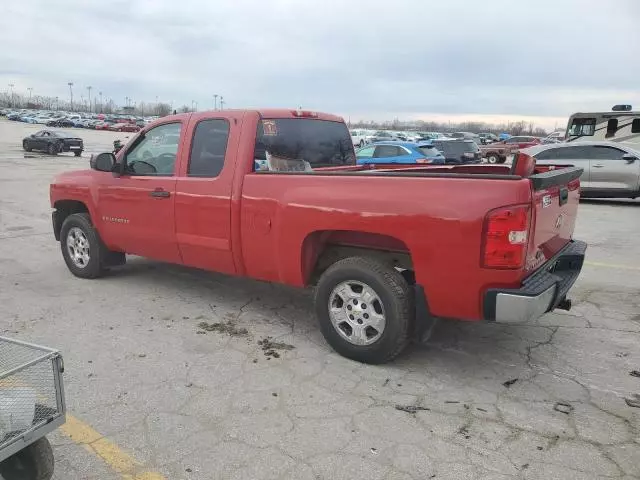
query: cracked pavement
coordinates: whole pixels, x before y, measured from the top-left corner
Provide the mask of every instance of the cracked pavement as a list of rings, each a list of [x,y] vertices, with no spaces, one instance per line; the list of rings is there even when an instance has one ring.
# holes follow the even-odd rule
[[[25,156],[19,148],[21,138],[35,127],[0,121],[0,334],[62,349],[65,360],[65,385],[68,410],[134,457],[144,469],[158,472],[168,479],[445,479],[640,479],[640,410],[624,402],[640,392],[640,379],[629,374],[640,369],[640,201],[582,202],[575,237],[589,242],[587,264],[571,295],[575,303],[572,311],[549,314],[533,324],[518,325],[440,321],[428,343],[413,346],[394,363],[382,366],[361,365],[338,356],[324,343],[312,313],[310,292],[167,265],[136,258],[101,281],[78,280],[68,272],[51,233],[48,183],[56,172],[87,166],[88,158]],[[110,467],[59,432],[51,436],[56,457],[56,480],[121,478]],[[107,150],[116,135],[105,132],[79,131],[90,150]],[[201,322],[231,324],[237,331],[207,331],[197,326]],[[277,357],[257,343],[267,338],[295,348],[274,349]]]

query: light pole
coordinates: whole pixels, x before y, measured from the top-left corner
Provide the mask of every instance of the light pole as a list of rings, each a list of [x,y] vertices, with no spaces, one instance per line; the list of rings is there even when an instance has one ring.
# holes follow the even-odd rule
[[[57,96],[55,97],[56,103],[56,111],[60,110],[59,109],[59,97]]]
[[[29,92],[29,104],[31,104],[32,94],[33,89],[32,87],[28,87],[27,89]]]
[[[224,108],[224,102],[225,104],[223,96],[220,96],[220,109],[223,110]]]
[[[12,107],[14,107],[13,94],[13,89],[15,85],[12,83],[8,84],[8,85],[10,88],[10,102]]]
[[[99,92],[100,102],[100,111],[102,114],[103,106],[102,95],[103,95],[102,91]]]
[[[73,94],[72,90],[73,82],[68,82],[68,84],[70,91],[70,108],[73,113]]]
[[[217,102],[218,94],[215,94],[213,95],[214,99],[214,110],[217,110]]]
[[[197,102],[194,100],[192,100],[192,110],[193,112],[197,111]]]
[[[92,86],[87,86],[88,93],[88,97],[89,113],[91,113],[91,92]]]

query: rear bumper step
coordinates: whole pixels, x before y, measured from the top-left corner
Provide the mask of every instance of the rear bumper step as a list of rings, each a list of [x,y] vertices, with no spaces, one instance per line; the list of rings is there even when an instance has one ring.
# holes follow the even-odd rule
[[[484,316],[486,320],[499,322],[524,323],[535,319],[556,308],[567,310],[571,309],[571,301],[566,298],[568,292],[575,282],[581,271],[587,246],[585,242],[573,240],[568,245],[536,272],[525,279],[520,289],[491,289],[486,292],[484,298]]]

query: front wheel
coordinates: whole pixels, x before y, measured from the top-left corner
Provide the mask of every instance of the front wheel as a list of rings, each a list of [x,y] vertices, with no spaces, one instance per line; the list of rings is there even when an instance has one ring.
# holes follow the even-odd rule
[[[101,240],[87,213],[77,213],[69,216],[65,219],[61,227],[60,240],[63,258],[69,270],[77,277],[91,279],[101,277],[104,272],[104,258],[109,252]]]
[[[352,257],[338,261],[326,270],[320,278],[315,295],[315,307],[321,330],[328,343],[340,354],[346,357],[363,363],[378,364],[388,362],[401,353],[409,341],[409,333],[414,322],[414,305],[412,292],[407,282],[395,268],[373,259],[361,257]]]
[[[54,470],[54,457],[51,445],[45,436],[36,441],[0,463],[0,478],[7,480],[48,480],[52,478]]]
[[[76,157],[80,157],[82,153],[82,151],[75,151],[74,154]]]
[[[32,149],[29,145],[27,141],[23,141],[23,149],[27,152],[31,152],[32,150]]]
[[[499,158],[498,156],[494,154],[489,154],[491,155],[487,156],[487,162],[491,164],[495,164],[499,163]]]

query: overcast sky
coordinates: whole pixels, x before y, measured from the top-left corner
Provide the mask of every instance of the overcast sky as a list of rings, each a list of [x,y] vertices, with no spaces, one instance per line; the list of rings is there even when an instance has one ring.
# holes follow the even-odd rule
[[[67,82],[73,81],[75,96],[87,95],[86,85],[121,104],[127,95],[137,102],[172,101],[175,107],[197,101],[199,109],[212,108],[215,93],[223,95],[229,107],[302,107],[341,114],[355,119],[495,119],[529,117],[549,128],[575,111],[608,110],[614,103],[631,103],[640,108],[640,0],[394,0],[55,0],[0,0],[0,92],[13,82],[16,93],[32,87],[35,94],[69,97]]]

